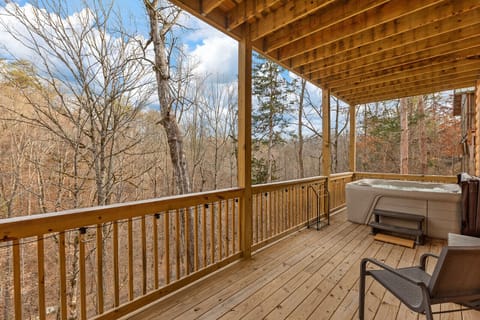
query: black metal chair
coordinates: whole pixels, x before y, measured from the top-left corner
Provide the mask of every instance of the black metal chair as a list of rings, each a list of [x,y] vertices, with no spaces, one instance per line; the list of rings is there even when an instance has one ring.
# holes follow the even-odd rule
[[[426,315],[427,320],[433,320],[433,313],[441,313],[472,309],[480,310],[480,247],[470,247],[444,247],[439,256],[427,253],[422,255],[419,266],[395,269],[377,260],[366,258],[361,261],[359,296],[359,319],[364,320],[365,302],[365,276],[371,276],[381,284],[407,306],[412,310]],[[431,305],[448,302],[457,303],[467,308],[461,309],[432,313]],[[430,256],[439,259],[431,276],[425,270],[426,262]],[[378,270],[367,270],[367,264],[372,264],[378,266]]]

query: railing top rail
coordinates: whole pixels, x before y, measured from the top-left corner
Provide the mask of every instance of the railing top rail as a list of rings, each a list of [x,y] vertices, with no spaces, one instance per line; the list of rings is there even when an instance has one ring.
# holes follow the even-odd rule
[[[252,192],[255,193],[263,192],[273,190],[284,187],[304,184],[306,183],[319,182],[324,181],[328,178],[325,176],[318,176],[314,177],[300,179],[292,180],[277,182],[276,182],[265,184],[260,184],[252,186]]]
[[[242,196],[244,190],[240,188],[227,189],[176,196],[172,196],[160,198],[103,206],[74,209],[50,213],[16,217],[4,219],[0,219],[0,241],[7,241],[56,232],[61,232],[86,226],[104,223],[172,210],[210,203]]]
[[[345,178],[352,177],[354,176],[354,172],[341,172],[343,173],[338,173],[332,174],[329,176],[329,180],[332,180]]]

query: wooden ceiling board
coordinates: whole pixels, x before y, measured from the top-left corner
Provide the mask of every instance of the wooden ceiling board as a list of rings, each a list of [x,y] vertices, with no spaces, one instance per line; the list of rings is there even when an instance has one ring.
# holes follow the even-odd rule
[[[250,39],[254,49],[295,73],[321,87],[330,89],[331,93],[351,104],[372,102],[471,86],[480,78],[480,0],[270,0],[171,0],[175,4],[236,39]]]

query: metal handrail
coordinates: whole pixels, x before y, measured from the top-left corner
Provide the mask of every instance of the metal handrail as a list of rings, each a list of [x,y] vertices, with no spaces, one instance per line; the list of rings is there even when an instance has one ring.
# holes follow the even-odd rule
[[[316,227],[318,231],[320,229],[319,225],[320,225],[321,218],[320,209],[320,200],[321,196],[314,187],[313,185],[309,185],[307,188],[307,228],[310,228],[311,224],[310,223],[310,210],[311,212],[310,203],[310,194],[309,190],[312,190],[314,194],[316,197],[317,202],[316,211]],[[330,224],[329,203],[328,204],[329,198],[329,193],[327,188],[325,191],[326,201],[325,205],[327,218],[327,225],[329,225]]]

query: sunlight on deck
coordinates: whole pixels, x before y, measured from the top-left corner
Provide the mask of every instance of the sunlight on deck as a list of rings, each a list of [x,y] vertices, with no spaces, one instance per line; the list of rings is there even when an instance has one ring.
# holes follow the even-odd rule
[[[215,274],[136,312],[124,319],[260,319],[357,319],[359,264],[362,257],[374,257],[392,266],[403,267],[418,263],[420,255],[426,252],[439,252],[445,242],[441,240],[431,240],[413,249],[375,241],[367,226],[354,224],[347,222],[345,212],[333,217],[331,225],[319,231],[311,229],[303,230],[255,254],[251,260],[244,260],[222,270]],[[385,291],[379,284],[367,279],[366,319],[421,319],[425,317],[410,311],[393,296]],[[480,319],[480,312],[468,311],[434,316],[436,319]],[[433,308],[446,310],[456,307],[451,304],[444,304]]]

